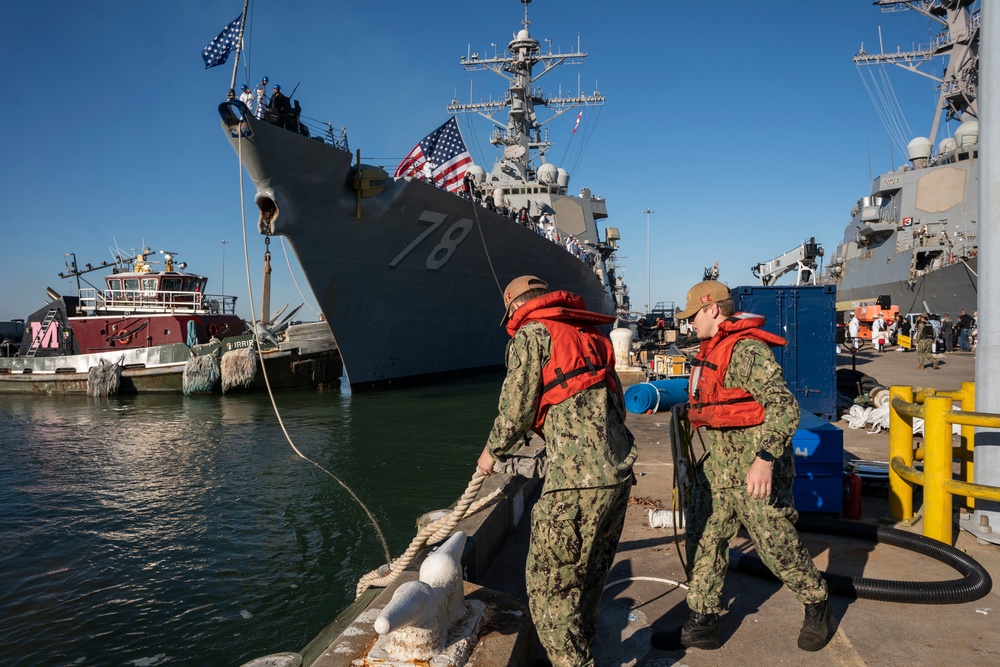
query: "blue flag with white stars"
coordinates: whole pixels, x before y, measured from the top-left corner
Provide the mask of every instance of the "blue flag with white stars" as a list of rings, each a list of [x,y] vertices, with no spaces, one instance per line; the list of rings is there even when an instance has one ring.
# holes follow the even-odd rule
[[[231,51],[238,43],[242,21],[242,14],[234,20],[215,38],[203,49],[202,56],[205,62],[206,69],[223,64],[226,62]]]

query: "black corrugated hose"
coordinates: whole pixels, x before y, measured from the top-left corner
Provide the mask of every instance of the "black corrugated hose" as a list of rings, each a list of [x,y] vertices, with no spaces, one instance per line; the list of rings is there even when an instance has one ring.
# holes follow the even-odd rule
[[[970,556],[951,546],[923,536],[888,527],[849,521],[801,516],[796,524],[798,531],[816,533],[867,540],[899,547],[931,557],[951,567],[964,576],[960,579],[932,582],[922,582],[875,579],[822,572],[831,593],[849,597],[894,602],[924,604],[958,604],[977,600],[987,595],[993,586],[988,572]],[[730,566],[733,570],[767,579],[778,580],[757,557],[730,549]]]

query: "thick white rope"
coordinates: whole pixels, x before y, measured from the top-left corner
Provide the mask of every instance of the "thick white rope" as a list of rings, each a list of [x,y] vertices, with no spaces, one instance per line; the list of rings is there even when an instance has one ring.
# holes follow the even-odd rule
[[[356,596],[359,596],[370,587],[384,587],[395,581],[423,548],[429,543],[433,544],[441,541],[450,535],[460,520],[479,511],[502,492],[502,487],[498,488],[487,496],[474,503],[473,502],[487,476],[477,469],[464,493],[452,511],[447,515],[438,519],[426,526],[416,535],[403,555],[389,563],[387,567],[376,569],[361,577],[356,587]]]
[[[337,482],[355,501],[367,515],[377,534],[383,548],[387,564],[391,562],[391,555],[386,538],[374,515],[351,488],[331,471],[306,456],[298,449],[285,426],[272,389],[264,361],[260,351],[261,347],[256,325],[253,330],[259,360],[269,398],[275,415],[287,442],[296,455],[317,468]],[[239,128],[238,153],[239,182],[245,265],[252,323],[257,321],[254,309],[254,302],[249,263],[248,241],[247,241],[242,151],[243,145],[242,123]]]

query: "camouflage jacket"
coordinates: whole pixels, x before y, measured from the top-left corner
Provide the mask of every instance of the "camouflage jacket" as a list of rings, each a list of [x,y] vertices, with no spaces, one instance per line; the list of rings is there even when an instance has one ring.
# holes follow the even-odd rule
[[[794,463],[791,439],[798,427],[800,411],[797,401],[787,388],[782,371],[771,350],[765,343],[751,338],[739,342],[734,348],[724,382],[726,387],[743,387],[765,410],[764,422],[760,425],[743,428],[703,428],[707,457],[704,463],[704,470],[712,488],[733,488],[745,486],[748,471],[758,451],[766,451],[774,457],[773,472],[773,485],[776,490],[786,485],[788,491],[794,475]]]
[[[550,407],[542,430],[548,461],[548,471],[543,491],[611,486],[630,479],[632,465],[637,455],[633,436],[625,426],[624,400],[620,389],[616,392],[611,392],[603,382]],[[535,421],[541,390],[542,369],[551,355],[551,338],[543,323],[533,322],[520,328],[507,345],[506,356],[507,373],[499,399],[499,411],[486,445],[495,456],[511,453],[519,448]]]

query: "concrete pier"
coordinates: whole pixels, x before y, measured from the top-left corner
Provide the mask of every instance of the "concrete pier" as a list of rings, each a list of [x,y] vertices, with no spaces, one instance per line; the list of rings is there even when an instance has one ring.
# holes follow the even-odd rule
[[[796,648],[804,608],[787,589],[774,582],[730,571],[723,592],[722,648],[715,651],[656,651],[648,643],[652,632],[677,627],[687,618],[684,590],[675,583],[686,579],[677,551],[683,552],[683,530],[648,526],[648,509],[670,507],[673,469],[669,449],[669,412],[647,415],[629,415],[628,425],[637,438],[640,454],[626,523],[603,603],[595,651],[596,667],[641,667],[741,665],[903,665],[922,667],[953,664],[1000,665],[1000,594],[995,590],[975,602],[942,605],[904,604],[831,596],[833,636],[827,648],[809,655]],[[528,512],[540,485],[537,481],[499,475],[489,478],[480,495],[505,484],[511,495],[459,525],[471,538],[465,554],[466,595],[505,611],[497,616],[507,625],[487,627],[479,653],[469,663],[477,667],[533,665],[538,646],[527,614],[523,572],[528,536]],[[940,562],[901,548],[816,533],[801,534],[819,569],[846,575],[901,581],[959,580],[960,574]],[[944,354],[937,369],[916,370],[914,353],[861,351],[855,360],[856,368],[882,383],[955,390],[974,377],[974,353]],[[320,638],[303,651],[303,664],[330,667],[351,665],[349,655],[374,641],[372,610],[385,605],[393,590],[382,591],[352,629]],[[845,459],[888,460],[888,434],[848,428],[843,420]],[[970,554],[1000,583],[1000,546],[981,544],[969,533],[955,530],[956,547]],[[861,521],[877,525],[887,514],[886,490],[877,484],[865,484]],[[732,546],[752,553],[752,546],[741,533]],[[837,359],[839,368],[852,368],[851,355],[841,354]],[[397,584],[416,576],[416,562]],[[899,529],[921,534],[921,523]]]
[[[996,588],[982,600],[963,604],[934,605],[904,604],[831,596],[834,634],[827,648],[810,655],[797,648],[796,641],[804,610],[789,590],[774,582],[735,572],[728,573],[723,595],[724,613],[721,620],[723,647],[715,651],[692,650],[671,652],[653,650],[648,643],[651,633],[681,625],[687,617],[684,589],[657,579],[686,580],[677,549],[683,550],[683,531],[676,546],[673,529],[648,527],[648,508],[659,506],[669,507],[672,487],[672,464],[669,449],[669,412],[650,415],[630,415],[627,422],[638,441],[640,453],[628,516],[609,583],[626,580],[606,590],[595,649],[596,667],[628,665],[637,667],[751,665],[904,665],[922,667],[957,664],[1000,665],[1000,594]],[[900,548],[811,533],[801,534],[819,569],[855,576],[905,581],[941,581],[961,578],[954,570],[930,558]],[[861,351],[856,358],[857,369],[877,379],[880,383],[955,389],[974,378],[974,354],[968,353],[945,354],[937,369],[916,370],[914,353]],[[488,587],[525,600],[522,572],[528,537],[523,529],[514,535],[482,583]],[[844,428],[845,459],[888,460],[888,434],[848,428],[842,420],[836,424]],[[1000,546],[979,544],[969,533],[955,530],[956,546],[971,555],[990,572],[996,586],[1000,586]],[[866,484],[862,504],[862,521],[877,525],[888,509],[884,490]],[[850,355],[840,354],[837,359],[839,368],[852,368]],[[751,552],[752,547],[742,533],[733,545]],[[921,521],[903,530],[921,534]]]

